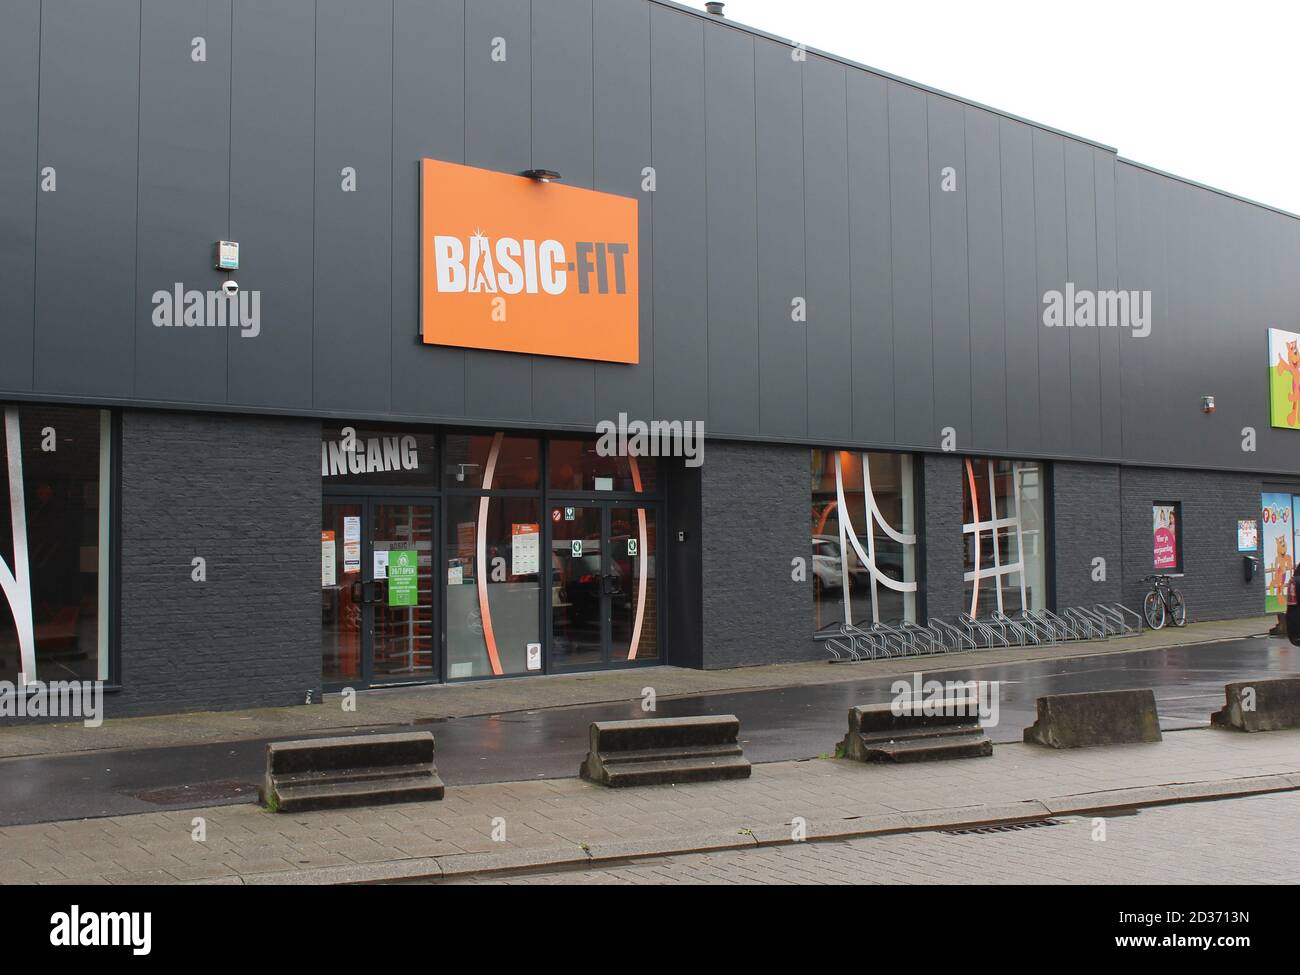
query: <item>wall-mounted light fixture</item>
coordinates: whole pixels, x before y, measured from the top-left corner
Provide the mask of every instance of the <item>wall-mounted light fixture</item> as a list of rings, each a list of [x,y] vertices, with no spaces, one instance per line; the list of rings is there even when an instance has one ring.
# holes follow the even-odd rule
[[[1211,395],[1206,395],[1201,397],[1201,409],[1203,413],[1210,414],[1214,413],[1216,409],[1215,398]]]
[[[520,175],[533,180],[541,182],[549,182],[561,180],[561,174],[553,170],[538,168],[522,171]]]

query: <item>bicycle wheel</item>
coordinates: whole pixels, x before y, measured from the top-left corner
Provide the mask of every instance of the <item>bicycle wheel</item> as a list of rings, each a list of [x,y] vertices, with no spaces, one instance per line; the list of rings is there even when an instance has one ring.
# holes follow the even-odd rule
[[[1145,619],[1150,629],[1160,629],[1166,624],[1166,612],[1164,602],[1158,591],[1153,590],[1146,595],[1143,606]]]
[[[1173,624],[1178,627],[1184,626],[1186,622],[1186,611],[1185,604],[1180,592],[1175,589],[1171,589],[1169,598],[1170,614]]]

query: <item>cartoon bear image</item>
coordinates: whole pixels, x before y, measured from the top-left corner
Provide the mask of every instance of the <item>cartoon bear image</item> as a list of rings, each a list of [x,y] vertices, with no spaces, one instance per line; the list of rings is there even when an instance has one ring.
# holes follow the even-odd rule
[[[1276,551],[1275,558],[1268,570],[1271,581],[1269,591],[1278,596],[1285,598],[1287,586],[1294,567],[1294,561],[1287,551],[1286,538],[1279,535],[1276,539]]]
[[[1292,408],[1286,422],[1290,427],[1300,426],[1300,349],[1298,349],[1296,340],[1288,340],[1285,357],[1279,353],[1279,360],[1275,367],[1276,374],[1280,376],[1290,375],[1291,389],[1288,398]]]

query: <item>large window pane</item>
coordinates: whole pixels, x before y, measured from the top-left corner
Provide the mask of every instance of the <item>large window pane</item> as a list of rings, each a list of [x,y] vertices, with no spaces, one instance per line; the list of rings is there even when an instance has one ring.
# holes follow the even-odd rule
[[[1039,610],[1047,607],[1045,505],[1042,467],[1038,463],[984,458],[963,459],[963,514],[965,611],[984,617],[999,612],[1012,617],[1025,610]]]
[[[597,439],[552,439],[549,444],[549,480],[551,490],[576,492],[607,491],[653,493],[657,486],[657,460],[653,457],[601,456],[597,450]]]
[[[536,489],[540,487],[541,445],[538,438],[506,436],[502,434],[466,434],[455,433],[447,435],[445,464],[447,487],[452,488],[484,488],[485,475],[490,465],[493,471],[489,489]]]
[[[812,450],[812,553],[811,574],[814,587],[815,631],[832,631],[847,621],[867,627],[877,622],[892,624],[916,620],[916,548],[912,462],[910,455],[845,451]]]
[[[107,411],[44,406],[8,406],[3,409],[4,421],[0,449],[0,556],[17,584],[9,597],[0,596],[0,679],[14,681],[21,670],[30,681],[108,679],[108,580],[110,416]],[[31,621],[32,659],[24,665],[18,620]],[[11,485],[20,480],[21,510],[11,507]],[[15,526],[27,542],[20,547],[16,545]],[[23,577],[30,579],[30,592],[24,592]]]

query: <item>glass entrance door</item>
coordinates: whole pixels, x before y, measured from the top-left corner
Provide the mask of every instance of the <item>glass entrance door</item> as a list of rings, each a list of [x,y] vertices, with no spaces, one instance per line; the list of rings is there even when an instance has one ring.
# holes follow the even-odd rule
[[[387,501],[371,503],[369,531],[371,594],[370,676],[371,681],[429,679],[437,676],[435,648],[438,642],[433,608],[435,588],[433,569],[434,512],[429,504]]]
[[[370,683],[432,679],[438,677],[433,565],[434,510],[431,504],[397,499],[376,500],[326,498],[322,509],[322,675],[325,685],[352,682]]]
[[[656,508],[620,502],[587,501],[569,505],[559,501],[550,507],[552,566],[550,661],[553,669],[590,669],[659,659],[658,637],[656,557],[657,547]]]

